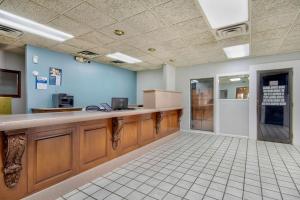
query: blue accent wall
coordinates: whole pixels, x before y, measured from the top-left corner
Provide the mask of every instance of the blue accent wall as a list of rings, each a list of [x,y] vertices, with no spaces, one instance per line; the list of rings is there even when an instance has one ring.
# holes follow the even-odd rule
[[[75,61],[73,56],[66,54],[28,45],[26,47],[26,81],[27,109],[29,113],[33,107],[52,107],[52,93],[66,93],[74,96],[74,106],[83,107],[90,105],[98,105],[99,103],[106,102],[110,104],[112,97],[128,97],[130,104],[136,104],[136,72],[131,71],[109,65],[92,62],[90,64],[86,63],[80,63]],[[49,67],[56,67],[62,69],[62,86],[55,86],[49,85]],[[38,71],[40,76],[48,77],[48,90],[37,90],[35,86],[35,78],[32,74],[32,71]],[[33,55],[37,55],[39,58],[38,64],[33,64]]]

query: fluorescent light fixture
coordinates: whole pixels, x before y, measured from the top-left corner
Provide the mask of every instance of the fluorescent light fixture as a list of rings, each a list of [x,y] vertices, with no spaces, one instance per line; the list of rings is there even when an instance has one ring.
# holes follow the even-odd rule
[[[63,32],[58,30],[41,24],[33,21],[13,14],[2,10],[0,8],[0,24],[13,28],[26,32],[27,32],[47,38],[58,41],[62,42],[69,39],[73,38],[74,36]]]
[[[199,83],[199,81],[197,80],[191,80],[191,83]]]
[[[227,57],[231,59],[232,58],[239,58],[249,56],[249,44],[241,44],[243,45],[239,45],[223,48],[223,49]]]
[[[248,0],[198,0],[212,28],[215,29],[248,21]]]
[[[107,57],[122,61],[130,64],[138,63],[142,62],[142,61],[138,59],[124,54],[119,52],[115,52],[117,53],[107,54],[106,57]]]
[[[241,78],[231,78],[230,81],[232,82],[236,82],[241,81]]]

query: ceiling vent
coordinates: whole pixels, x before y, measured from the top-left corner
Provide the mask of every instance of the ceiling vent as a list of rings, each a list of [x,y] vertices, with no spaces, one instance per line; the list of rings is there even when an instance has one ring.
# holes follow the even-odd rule
[[[241,23],[243,24],[239,24],[223,28],[222,28],[215,30],[215,35],[217,40],[220,40],[225,39],[242,35],[244,35],[248,34],[249,30],[249,27],[247,23]]]
[[[81,56],[85,58],[89,58],[90,59],[98,56],[99,54],[89,51],[85,50],[87,51],[82,51],[77,53],[78,56]]]
[[[1,25],[0,26],[0,35],[7,36],[5,37],[16,38],[14,39],[18,38],[23,35],[23,32],[16,29]]]
[[[125,63],[125,62],[118,60],[114,60],[110,62],[116,64],[121,64]]]

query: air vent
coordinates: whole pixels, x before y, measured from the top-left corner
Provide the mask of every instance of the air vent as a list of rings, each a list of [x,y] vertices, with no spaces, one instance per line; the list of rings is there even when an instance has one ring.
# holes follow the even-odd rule
[[[23,32],[16,29],[11,28],[6,26],[0,25],[0,35],[1,35],[13,38],[18,38],[23,35]]]
[[[224,39],[238,36],[248,34],[248,24],[244,23],[242,24],[240,24],[232,26],[219,29],[218,28],[215,32],[216,38],[217,40],[221,40]]]
[[[118,60],[115,60],[113,61],[110,62],[116,64],[121,64],[125,63],[125,62]]]
[[[80,56],[87,58],[93,58],[98,56],[99,54],[89,51],[80,51],[82,52],[78,52],[77,55]]]

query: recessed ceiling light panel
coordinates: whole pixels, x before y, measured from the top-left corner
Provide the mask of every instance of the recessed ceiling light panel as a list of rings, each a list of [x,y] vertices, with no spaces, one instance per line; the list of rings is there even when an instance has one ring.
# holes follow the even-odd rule
[[[216,29],[248,21],[248,0],[198,0],[210,24],[213,29]]]
[[[19,16],[13,14],[2,10],[0,8],[0,24],[3,25],[16,29],[26,32],[28,32],[43,37],[62,42],[69,39],[75,37],[71,35],[50,27]]]
[[[249,56],[249,52],[250,52],[249,48],[249,44],[241,44],[243,45],[239,45],[223,48],[223,49],[227,57],[231,59],[234,58],[238,58],[245,57]]]
[[[130,64],[138,63],[142,62],[142,61],[136,58],[123,54],[119,52],[115,52],[117,53],[107,54],[106,57],[107,57],[122,61]]]

